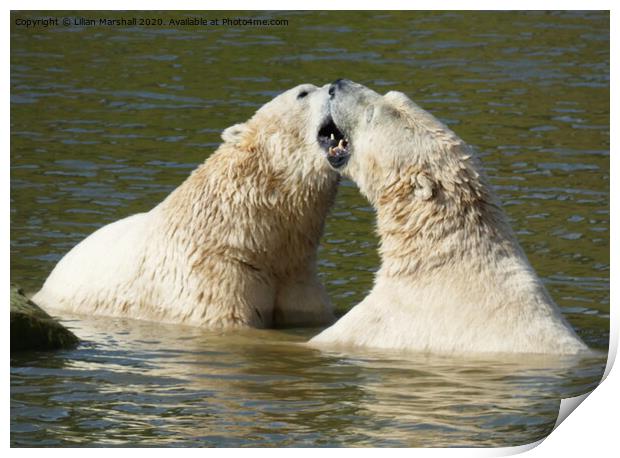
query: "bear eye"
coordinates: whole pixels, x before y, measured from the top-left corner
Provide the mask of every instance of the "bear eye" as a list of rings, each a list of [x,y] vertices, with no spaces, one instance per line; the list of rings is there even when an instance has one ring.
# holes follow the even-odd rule
[[[308,91],[302,91],[298,94],[297,99],[301,99],[307,96],[308,95]]]

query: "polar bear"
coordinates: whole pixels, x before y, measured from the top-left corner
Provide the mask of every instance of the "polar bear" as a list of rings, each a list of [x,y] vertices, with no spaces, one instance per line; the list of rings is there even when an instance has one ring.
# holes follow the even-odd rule
[[[215,328],[292,326],[328,324],[333,321],[332,306],[324,288],[317,277],[316,254],[325,219],[336,193],[339,176],[324,159],[324,150],[338,142],[328,111],[328,88],[304,84],[284,92],[258,110],[249,121],[232,126],[223,132],[221,146],[161,203],[148,212],[134,215],[101,228],[78,244],[59,261],[33,300],[45,309],[124,317]]]
[[[471,148],[443,124],[399,92],[389,92],[383,96],[361,85],[345,80],[339,80],[332,84],[330,108],[333,120],[345,139],[337,146],[329,148],[328,160],[340,172],[353,180],[376,209],[381,261],[373,288],[367,297],[337,322],[310,341],[311,346],[358,346],[440,353],[471,353],[488,352],[574,354],[588,349],[564,318],[529,263],[508,224],[506,216],[491,189]]]

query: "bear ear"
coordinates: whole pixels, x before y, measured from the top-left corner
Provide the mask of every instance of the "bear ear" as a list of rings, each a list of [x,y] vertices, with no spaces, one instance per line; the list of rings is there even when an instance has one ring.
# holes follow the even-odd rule
[[[221,136],[225,143],[229,143],[236,144],[241,141],[243,136],[247,129],[246,123],[239,123],[227,128],[222,132]]]
[[[390,91],[384,95],[384,99],[387,101],[388,105],[392,106],[400,111],[406,111],[411,114],[428,117],[428,114],[421,109],[416,103],[411,100],[408,96],[401,92],[395,91]]]
[[[415,197],[421,200],[425,201],[430,199],[434,196],[435,192],[436,186],[430,176],[424,173],[417,173],[411,176],[411,184],[413,188],[413,193]]]
[[[365,116],[366,122],[368,125],[372,120],[374,116],[375,112],[375,107],[374,105],[370,105],[366,108],[365,112]]]
[[[394,104],[402,104],[406,105],[411,103],[411,101],[404,93],[397,91],[390,91],[384,95],[384,98],[390,102]]]

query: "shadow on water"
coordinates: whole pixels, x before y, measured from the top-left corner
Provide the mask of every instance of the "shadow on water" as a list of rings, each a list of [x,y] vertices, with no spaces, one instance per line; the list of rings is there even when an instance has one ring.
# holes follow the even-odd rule
[[[252,13],[247,15],[289,19],[286,27],[58,27],[27,29],[16,26],[14,18],[38,17],[34,12],[12,12],[11,29],[11,279],[29,291],[36,291],[61,255],[100,226],[156,205],[217,147],[222,129],[243,120],[280,91],[303,82],[322,84],[343,76],[382,91],[400,90],[452,127],[463,139],[475,146],[527,255],[569,321],[589,346],[606,351],[609,335],[609,12],[361,12],[349,11],[345,16],[326,12]],[[395,446],[514,445],[533,441],[547,434],[555,421],[559,399],[592,390],[603,372],[604,357],[550,360],[537,358],[464,360],[417,355],[321,353],[298,345],[314,331],[268,331],[228,334],[119,320],[88,319],[68,322],[86,342],[76,350],[52,354],[30,353],[11,358],[11,442],[17,446],[90,445],[391,445]],[[378,263],[373,211],[351,182],[343,181],[319,251],[319,270],[340,315],[360,301],[370,288]],[[237,17],[240,13],[164,13],[148,14],[166,21],[194,15]],[[66,17],[77,14],[56,12],[51,16]],[[106,13],[105,17],[122,17],[125,13]],[[90,11],[80,16],[101,17]]]

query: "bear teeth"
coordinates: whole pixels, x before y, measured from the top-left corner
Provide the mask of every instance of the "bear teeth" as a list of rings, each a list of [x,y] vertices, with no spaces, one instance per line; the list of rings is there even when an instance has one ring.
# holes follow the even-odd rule
[[[328,156],[337,156],[341,155],[346,154],[348,153],[347,148],[348,144],[347,140],[341,138],[337,146],[330,146],[328,149]]]

